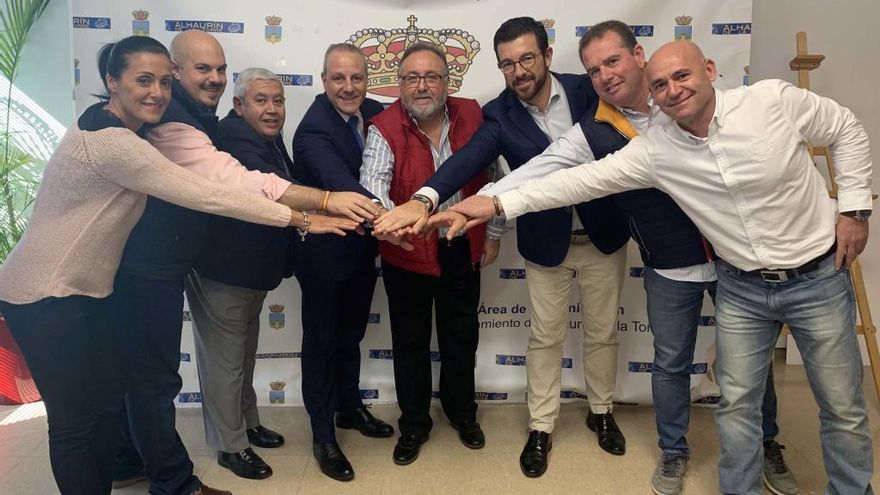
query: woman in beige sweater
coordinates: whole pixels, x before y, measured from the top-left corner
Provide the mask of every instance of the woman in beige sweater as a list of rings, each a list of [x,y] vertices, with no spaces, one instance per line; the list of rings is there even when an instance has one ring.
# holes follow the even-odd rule
[[[0,308],[29,365],[45,403],[49,424],[50,458],[57,485],[62,493],[109,493],[111,487],[110,462],[119,432],[113,420],[122,405],[122,380],[114,332],[107,316],[114,277],[127,237],[143,211],[147,195],[197,210],[277,227],[293,225],[307,232],[341,234],[356,227],[355,221],[298,212],[258,196],[240,192],[201,178],[173,164],[136,134],[144,123],[158,123],[170,99],[171,63],[166,47],[152,38],[133,36],[104,48],[98,62],[107,68],[106,87],[110,98],[87,109],[66,134],[47,165],[26,233],[0,269]]]

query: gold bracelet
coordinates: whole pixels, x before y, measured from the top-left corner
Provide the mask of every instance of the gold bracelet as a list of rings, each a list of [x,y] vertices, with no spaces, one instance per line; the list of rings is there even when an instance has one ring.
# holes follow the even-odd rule
[[[331,192],[327,190],[324,195],[321,206],[321,210],[322,214],[327,215],[327,207],[328,205]]]
[[[303,219],[303,228],[296,228],[301,238],[301,242],[305,242],[307,236],[309,232],[309,228],[311,223],[309,217],[308,213],[306,211],[302,211]]]

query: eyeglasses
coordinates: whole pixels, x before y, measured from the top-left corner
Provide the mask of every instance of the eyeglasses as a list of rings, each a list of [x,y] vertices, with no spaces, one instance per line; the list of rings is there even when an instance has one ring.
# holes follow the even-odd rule
[[[409,88],[414,88],[418,86],[423,79],[427,87],[435,88],[438,87],[440,83],[447,75],[429,74],[424,76],[414,75],[399,76],[399,79],[404,82],[405,86]]]
[[[521,65],[522,69],[527,69],[533,66],[537,59],[538,55],[531,53],[527,53],[518,60],[516,61],[508,60],[504,60],[499,63],[498,67],[503,73],[508,74],[514,72],[517,64]]]

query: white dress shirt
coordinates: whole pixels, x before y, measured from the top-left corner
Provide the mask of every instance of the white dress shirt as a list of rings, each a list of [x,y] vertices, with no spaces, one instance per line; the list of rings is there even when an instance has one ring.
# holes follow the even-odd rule
[[[555,171],[577,166],[584,163],[595,161],[595,156],[580,125],[576,124],[567,130],[541,154],[522,165],[491,186],[484,189],[478,194],[492,196],[515,189],[523,184],[545,177]],[[691,266],[667,269],[653,269],[656,273],[669,279],[688,282],[711,282],[717,280],[713,261]],[[617,107],[639,133],[644,133],[648,126],[668,123],[672,120],[660,111],[649,98],[650,113],[643,113],[624,108]]]
[[[840,211],[871,209],[871,159],[867,133],[852,112],[833,101],[779,80],[769,80],[731,90],[715,90],[715,107],[707,138],[698,138],[672,122],[651,127],[618,152],[596,162],[562,170],[498,196],[508,217],[576,203],[631,189],[655,187],[669,193],[712,244],[720,257],[742,270],[795,268],[825,252],[834,244],[837,206],[829,197],[824,179],[814,165],[807,145],[828,146],[835,164]]]

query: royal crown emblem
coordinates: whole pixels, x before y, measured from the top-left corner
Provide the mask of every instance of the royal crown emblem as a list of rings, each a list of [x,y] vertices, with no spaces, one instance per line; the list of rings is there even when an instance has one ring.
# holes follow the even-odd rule
[[[555,41],[555,36],[556,32],[554,27],[555,25],[555,19],[544,19],[540,21],[544,27],[548,37],[548,44],[552,45]]]
[[[271,390],[275,391],[279,391],[284,390],[285,386],[286,388],[286,383],[282,381],[274,381],[269,384]]]
[[[746,86],[750,84],[750,67],[751,66],[747,65],[743,67],[744,74],[743,77],[743,86],[744,84]]]
[[[275,313],[283,312],[284,310],[284,305],[278,304],[272,304],[268,306],[270,311],[270,312]]]
[[[274,381],[269,383],[270,388],[269,395],[269,400],[270,404],[285,404],[285,393],[284,389],[286,385],[286,383],[282,381]]]
[[[142,36],[149,36],[150,32],[150,25],[148,18],[150,14],[148,10],[139,9],[132,11],[133,20],[132,23],[132,31],[133,35]]]
[[[350,36],[347,42],[361,49],[367,58],[368,80],[368,91],[373,94],[399,98],[398,73],[400,58],[408,46],[417,42],[430,42],[437,46],[445,53],[446,61],[449,71],[449,94],[456,93],[461,87],[464,76],[470,68],[474,58],[480,50],[480,44],[471,34],[461,29],[448,28],[440,29],[420,28],[416,26],[417,17],[411,14],[407,19],[410,25],[406,28],[385,29],[381,28],[366,28],[358,31]]]
[[[674,40],[679,41],[685,40],[686,41],[691,41],[693,34],[693,27],[691,23],[694,17],[686,15],[682,15],[675,17],[676,26],[674,28]]]
[[[266,23],[264,40],[274,44],[281,41],[282,37],[282,25],[281,27],[282,18],[275,15],[265,16]]]
[[[269,314],[268,316],[269,326],[275,330],[282,330],[285,326],[285,322],[284,305],[278,304],[270,304],[269,307]]]

